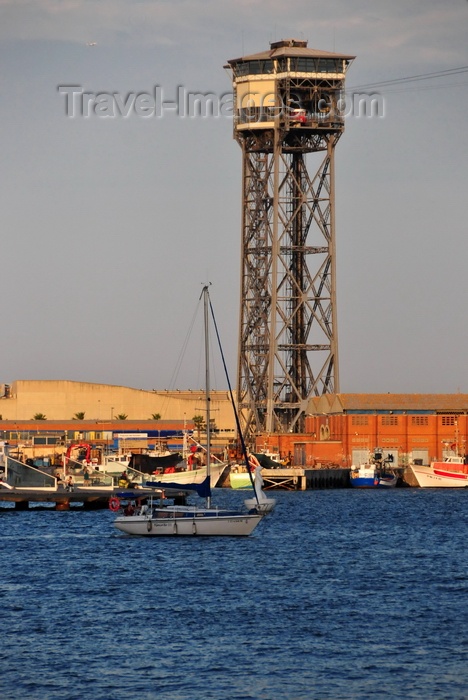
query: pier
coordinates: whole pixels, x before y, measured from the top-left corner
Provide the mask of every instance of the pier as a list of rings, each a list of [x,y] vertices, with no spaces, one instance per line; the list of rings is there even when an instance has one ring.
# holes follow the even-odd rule
[[[168,489],[163,492],[159,489],[142,488],[134,489],[130,488],[123,491],[122,488],[108,489],[89,488],[70,491],[63,489],[40,489],[28,488],[10,489],[0,488],[0,502],[7,502],[14,503],[15,510],[21,511],[28,510],[32,504],[49,504],[49,506],[61,511],[68,510],[72,507],[83,510],[92,510],[105,509],[109,507],[109,499],[113,497],[129,499],[139,499],[151,497],[159,499],[164,493],[165,497],[180,499],[180,503],[187,497],[187,491],[181,490]]]
[[[283,467],[285,468],[262,469],[262,476],[264,483],[263,490],[288,490],[292,491],[337,488],[350,488],[350,468],[332,467],[323,468],[317,467],[312,468],[302,467]],[[393,470],[399,475],[399,486],[418,486],[410,469],[396,468]]]
[[[264,481],[264,489],[304,490],[311,489],[336,488],[349,488],[350,472],[349,468],[321,469],[313,469],[301,467],[286,467],[288,468],[262,469],[262,477]]]

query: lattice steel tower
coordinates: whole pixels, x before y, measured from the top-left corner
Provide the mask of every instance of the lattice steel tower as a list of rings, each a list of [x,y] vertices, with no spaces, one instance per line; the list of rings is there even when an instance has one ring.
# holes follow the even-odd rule
[[[335,279],[334,148],[344,129],[343,107],[345,74],[354,57],[307,48],[307,42],[292,39],[272,43],[269,51],[230,60],[226,67],[231,70],[234,90],[234,136],[242,148],[243,160],[242,209],[242,258],[238,380],[237,385],[239,414],[245,436],[261,432],[303,432],[306,403],[311,396],[339,391]],[[319,159],[309,172],[306,162],[306,154]]]

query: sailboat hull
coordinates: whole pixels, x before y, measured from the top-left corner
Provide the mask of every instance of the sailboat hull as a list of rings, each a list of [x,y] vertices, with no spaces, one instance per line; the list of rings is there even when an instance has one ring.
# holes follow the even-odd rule
[[[226,511],[203,509],[184,508],[180,507],[176,510],[163,508],[159,509],[153,509],[152,513],[147,515],[123,516],[117,517],[114,523],[115,527],[126,534],[144,536],[246,536],[250,535],[263,517],[260,513],[251,513],[241,514],[234,511]]]

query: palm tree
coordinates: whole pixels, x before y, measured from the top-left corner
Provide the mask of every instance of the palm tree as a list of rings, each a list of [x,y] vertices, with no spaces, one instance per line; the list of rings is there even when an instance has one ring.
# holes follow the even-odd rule
[[[37,413],[33,415],[33,420],[47,420],[46,415],[42,413]]]
[[[85,412],[78,412],[74,414],[73,419],[74,420],[84,420],[85,416]]]
[[[205,429],[205,421],[203,416],[199,415],[195,415],[192,419],[194,424],[195,424],[197,431],[197,440],[200,441],[200,432]]]
[[[124,413],[120,413],[115,416],[116,420],[126,420],[128,417],[128,415]]]
[[[151,417],[152,417],[153,420],[160,420],[161,418],[161,414],[159,413],[153,413]]]

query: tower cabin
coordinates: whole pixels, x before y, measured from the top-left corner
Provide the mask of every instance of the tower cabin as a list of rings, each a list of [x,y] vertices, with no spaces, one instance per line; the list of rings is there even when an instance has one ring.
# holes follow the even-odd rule
[[[270,129],[277,127],[287,131],[299,128],[313,133],[342,131],[344,127],[343,107],[345,74],[354,56],[339,54],[308,48],[306,40],[286,39],[270,43],[270,50],[230,60],[226,67],[232,71],[234,94],[234,129],[238,131]]]

